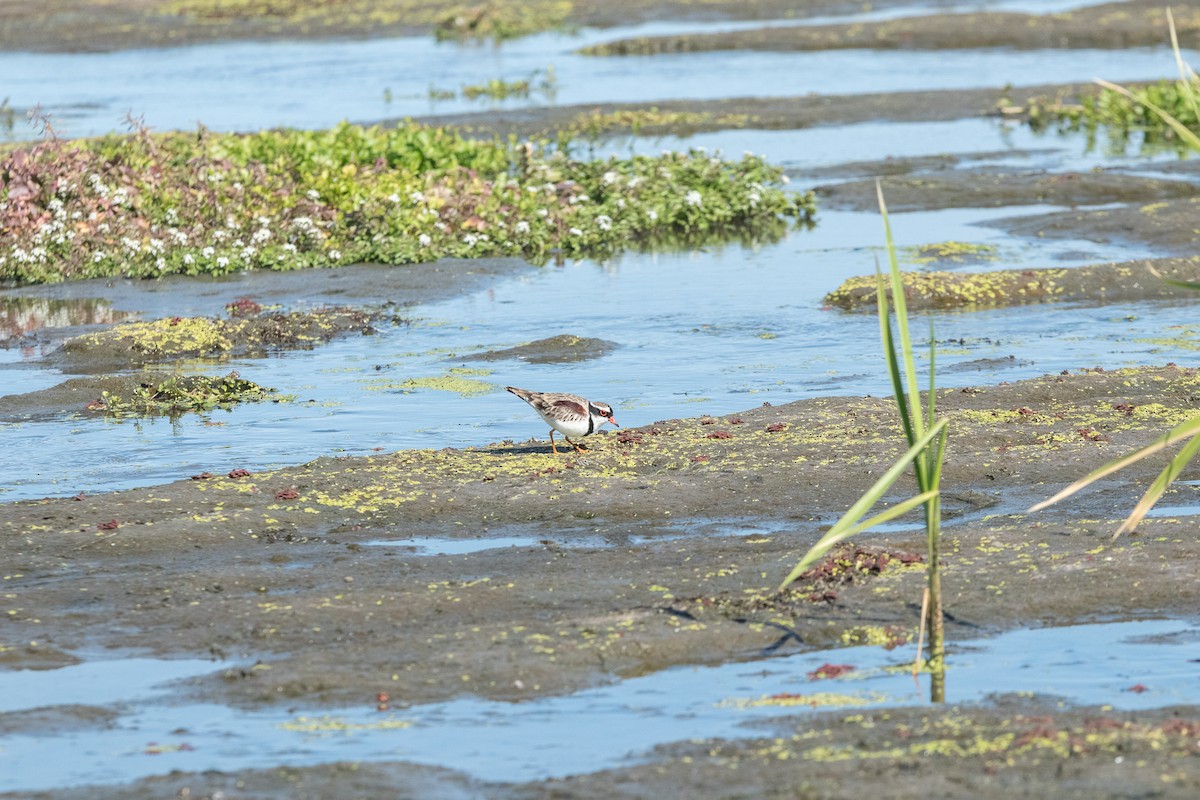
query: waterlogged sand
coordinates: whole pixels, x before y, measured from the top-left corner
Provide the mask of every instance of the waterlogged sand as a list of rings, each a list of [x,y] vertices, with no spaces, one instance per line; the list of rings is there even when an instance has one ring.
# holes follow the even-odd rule
[[[0,667],[43,670],[112,652],[213,659],[214,675],[180,683],[171,700],[203,700],[247,708],[373,708],[384,691],[394,708],[470,696],[516,701],[562,693],[674,666],[740,661],[861,642],[912,643],[919,612],[924,540],[918,531],[862,536],[853,559],[876,570],[808,578],[783,595],[774,590],[799,556],[899,452],[895,413],[884,399],[834,396],[723,416],[660,421],[590,437],[588,453],[552,455],[545,440],[319,460],[269,472],[242,475],[237,464],[212,464],[208,476],[124,492],[0,505]],[[1006,697],[986,706],[823,712],[764,723],[743,740],[673,743],[628,766],[557,780],[509,786],[403,761],[170,775],[117,786],[4,795],[10,797],[156,798],[161,797],[326,798],[390,796],[492,798],[969,796],[1081,798],[1142,796],[1191,798],[1200,793],[1200,713],[1195,706],[1136,712],[1064,707],[1052,698]],[[1155,438],[1200,408],[1200,371],[1172,366],[1113,373],[1080,368],[1067,374],[938,394],[952,429],[944,483],[947,634],[952,642],[1015,628],[1170,616],[1194,619],[1200,598],[1200,520],[1156,517],[1115,543],[1110,534],[1163,462],[1148,463],[1046,512],[1028,516],[1023,510],[1089,469]],[[1055,177],[973,172],[951,156],[846,165],[823,179],[869,178],[824,190],[827,205],[869,206],[875,175],[892,175],[886,190],[894,209],[984,206],[1031,200],[1104,205],[1010,225],[1031,234],[1137,238],[1186,254],[1195,234],[1192,200],[1175,167],[1160,180],[1100,173]],[[444,262],[400,271],[365,267],[300,275],[251,275],[259,302],[401,305],[466,291],[484,277],[530,269],[516,262]],[[658,106],[713,114],[687,125],[720,127],[719,116],[742,114],[762,128],[873,120],[951,119],[993,112],[1002,92],[994,90]],[[20,289],[24,299],[111,296],[114,306],[159,317],[219,314],[234,290],[219,281],[171,281],[151,285],[110,282]],[[1092,267],[1077,280],[1056,270],[1011,276],[985,304],[1069,299],[1099,302],[1160,297],[1144,262]],[[77,47],[77,33],[111,11],[138,22],[94,38],[97,46],[168,41],[138,26],[151,2],[101,5],[60,1],[49,16],[20,20],[21,2],[0,12],[0,38],[22,34],[33,47]],[[0,732],[47,735],[120,724],[110,707],[73,705],[0,714]],[[456,118],[478,131],[552,130],[591,109],[551,109]],[[591,358],[608,342],[548,341],[496,358]],[[647,13],[731,14],[724,4],[630,4]],[[454,555],[422,555],[421,543],[483,546],[491,538],[506,546]],[[1185,278],[1195,262],[1181,257],[1155,266]],[[38,397],[45,414],[75,398]],[[225,35],[183,27],[185,41]],[[1048,290],[1036,298],[1020,293],[1032,280]],[[60,341],[61,332],[40,332],[39,343]],[[1167,501],[1193,502],[1186,486]],[[978,285],[954,295],[979,298]]]

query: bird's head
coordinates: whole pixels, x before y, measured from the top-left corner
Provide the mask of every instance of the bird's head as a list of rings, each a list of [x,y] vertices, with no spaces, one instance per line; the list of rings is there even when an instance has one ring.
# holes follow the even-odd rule
[[[607,403],[593,402],[589,404],[589,411],[593,416],[602,420],[599,424],[611,423],[616,427],[620,427],[614,418],[614,413],[611,407]]]

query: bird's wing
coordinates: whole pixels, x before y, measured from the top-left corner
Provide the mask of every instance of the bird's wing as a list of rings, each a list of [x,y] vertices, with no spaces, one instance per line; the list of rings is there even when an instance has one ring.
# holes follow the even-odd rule
[[[585,404],[575,399],[560,397],[548,403],[546,413],[562,421],[588,420],[588,410]]]

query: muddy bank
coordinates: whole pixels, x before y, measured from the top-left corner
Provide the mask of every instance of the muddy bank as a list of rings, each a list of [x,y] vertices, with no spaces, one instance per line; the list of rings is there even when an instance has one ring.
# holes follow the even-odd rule
[[[256,302],[243,298],[229,305],[230,318],[172,316],[150,322],[126,322],[104,330],[68,339],[51,357],[52,362],[69,372],[102,372],[193,357],[263,356],[269,352],[308,349],[348,334],[374,335],[378,324],[402,324],[404,319],[388,311],[339,308],[279,313],[266,311]]]
[[[934,169],[919,170],[918,165],[879,164],[879,170],[912,168],[913,175],[878,175],[889,210],[895,212],[957,208],[991,208],[1040,204],[1063,206],[1081,206],[1117,203],[1144,204],[1192,198],[1199,192],[1191,181],[1149,178],[1112,172],[1002,172],[991,169],[943,169],[938,162],[920,164]],[[815,187],[823,208],[877,211],[876,179],[868,179]],[[1169,206],[1164,204],[1141,213],[1151,215],[1167,210]],[[1179,220],[1170,216],[1162,225]]]
[[[432,35],[438,28],[455,37],[455,19],[470,10],[457,1],[413,2],[409,0],[349,0],[331,5],[317,0],[296,0],[290,3],[208,2],[201,0],[9,0],[0,10],[0,48],[15,50],[60,51],[103,51],[129,48],[177,46],[227,40],[261,40]],[[767,0],[750,4],[728,0],[706,0],[702,5],[686,0],[579,0],[565,3],[543,3],[541,19],[530,19],[517,0],[502,0],[487,7],[489,27],[480,28],[480,35],[488,38],[490,27],[513,24],[533,30],[590,26],[607,27],[659,20],[771,19],[803,15],[850,13],[860,10],[860,4],[846,0],[813,0],[800,9],[785,0]],[[874,7],[904,6],[912,0],[885,0]]]
[[[975,798],[1043,797],[1046,786],[1054,785],[1056,796],[1081,800],[1142,796],[1151,785],[1156,798],[1192,798],[1200,789],[1200,765],[1195,740],[1200,724],[1194,706],[1132,712],[1098,708],[1064,709],[1050,697],[1002,696],[991,706],[872,710],[864,713],[829,712],[756,725],[763,734],[733,741],[710,739],[659,747],[646,763],[566,778],[517,784],[484,782],[454,771],[402,762],[336,764],[302,768],[285,767],[229,773],[177,773],[117,787],[88,787],[87,796],[96,800],[136,800],[166,797],[216,797],[218,792],[248,800],[341,798],[351,796],[457,797],[466,800],[533,800],[542,798],[765,797],[861,798],[865,785],[877,797],[968,796]],[[31,800],[76,796],[78,789],[25,794]]]
[[[1162,45],[1168,38],[1164,8],[1153,0],[1133,0],[1094,6],[1054,14],[996,13],[941,14],[876,22],[861,22],[803,27],[777,27],[726,32],[623,39],[584,49],[585,54],[601,56],[631,55],[732,50],[810,51],[857,48],[926,50],[1001,47],[1015,49],[1086,48],[1120,49],[1129,47]],[[1200,29],[1200,17],[1193,2],[1173,6],[1177,31],[1184,38]]]
[[[1186,254],[1195,252],[1199,235],[1194,224],[1200,205],[1200,197],[1164,200],[1143,205],[1116,208],[1071,210],[1042,215],[1016,217],[990,221],[983,224],[1001,228],[1017,236],[1083,239],[1099,243],[1130,242],[1150,245],[1160,252]]]
[[[218,675],[191,681],[176,694],[230,703],[361,704],[386,689],[400,706],[471,694],[512,699],[560,692],[672,665],[742,659],[779,645],[781,614],[806,647],[831,645],[861,626],[898,626],[913,636],[923,571],[914,563],[838,589],[834,598],[804,582],[782,597],[773,590],[808,543],[879,474],[898,451],[893,412],[881,399],[831,398],[749,410],[735,417],[674,420],[589,439],[589,454],[553,457],[544,441],[469,450],[412,451],[367,458],[322,459],[297,467],[250,475],[233,464],[212,464],[210,477],[112,494],[5,504],[0,517],[0,557],[6,565],[5,642],[11,667],[42,658],[39,647],[70,652],[134,648],[161,655],[215,657]],[[1195,559],[1194,518],[1149,520],[1138,536],[1110,543],[1112,530],[1156,465],[1141,465],[1119,482],[1031,519],[1021,509],[1094,466],[1153,438],[1200,406],[1200,373],[1168,368],[1118,373],[1086,372],[988,388],[946,391],[940,401],[953,426],[944,482],[953,525],[946,532],[947,605],[952,637],[1009,627],[1194,611],[1200,584],[1182,565]],[[454,555],[422,556],[422,544],[485,545],[490,537],[515,537],[526,544]],[[920,554],[921,534],[870,536],[869,544]],[[738,536],[739,526],[769,519],[777,533]],[[1004,592],[993,588],[998,573],[1006,572]]]
[[[602,103],[571,106],[555,106],[467,113],[423,116],[418,120],[429,125],[455,127],[470,135],[531,137],[551,134],[560,130],[573,130],[585,138],[590,135],[601,138],[632,133],[635,125],[640,136],[682,135],[740,127],[759,129],[793,129],[825,125],[844,125],[873,121],[909,122],[944,121],[998,113],[999,106],[1052,94],[1070,97],[1093,90],[1086,85],[1049,84],[1016,88],[1006,87],[975,89],[761,98],[750,97],[709,100],[669,100],[650,103]],[[384,124],[398,124],[401,120],[391,119]]]
[[[362,264],[326,269],[311,269],[283,272],[260,270],[221,276],[169,276],[156,279],[103,278],[19,287],[0,286],[0,320],[22,339],[59,341],[135,315],[145,319],[227,316],[231,305],[246,300],[268,308],[283,306],[294,309],[331,306],[369,307],[394,306],[399,308],[438,301],[483,289],[499,279],[539,269],[522,260],[513,258],[483,258],[475,259],[450,259],[400,266]]]
[[[280,395],[273,389],[257,385],[233,372],[225,376],[181,376],[159,371],[146,371],[99,377],[72,378],[47,389],[21,394],[0,396],[0,421],[9,422],[33,421],[70,413],[85,418],[141,416],[175,416],[194,411],[228,410],[239,403],[268,401],[285,402],[291,399]]]
[[[1163,299],[1198,300],[1197,292],[1167,284],[1161,278],[1191,281],[1200,280],[1200,257],[1178,259],[1157,259],[1084,266],[1067,269],[996,270],[982,273],[935,271],[909,271],[902,274],[906,300],[910,309],[963,309],[1005,307],[1032,303],[1059,302],[1114,303]],[[849,310],[875,309],[877,305],[875,276],[857,276],[846,281],[824,297],[826,304]]]
[[[618,347],[617,343],[592,337],[581,337],[569,334],[561,334],[510,348],[491,350],[482,353],[454,356],[454,361],[501,361],[511,359],[540,364],[559,363],[575,363],[600,358],[610,353]]]

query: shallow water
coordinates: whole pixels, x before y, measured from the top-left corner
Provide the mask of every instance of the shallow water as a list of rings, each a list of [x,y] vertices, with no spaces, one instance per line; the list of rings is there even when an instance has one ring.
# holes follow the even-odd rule
[[[37,104],[54,117],[61,134],[86,137],[125,129],[124,119],[129,112],[156,130],[191,129],[201,122],[209,129],[245,131],[277,126],[324,128],[345,119],[362,122],[419,115],[542,105],[808,94],[837,94],[1038,84],[1046,82],[1086,82],[1099,75],[1114,81],[1156,79],[1173,73],[1173,58],[1168,46],[1117,51],[1075,50],[1025,52],[994,49],[971,51],[835,51],[812,53],[731,52],[656,55],[651,58],[596,58],[577,55],[578,48],[616,38],[767,25],[761,23],[660,23],[570,35],[544,34],[497,45],[440,44],[428,36],[354,41],[238,42],[106,53],[0,53],[0,70],[12,108],[30,108]],[[455,90],[494,79],[539,81],[551,66],[556,77],[553,92],[502,101],[430,100],[430,89]],[[1085,3],[997,3],[954,4],[949,10],[1009,9],[1053,11]],[[835,18],[845,21],[936,10],[931,7]],[[33,129],[18,123],[11,137],[33,138]],[[1184,56],[1195,64],[1196,52],[1185,51]]]
[[[298,463],[326,454],[366,454],[378,449],[461,446],[545,436],[545,429],[528,408],[502,392],[505,385],[576,392],[613,403],[622,426],[640,426],[660,419],[741,411],[756,405],[834,394],[887,394],[891,391],[875,343],[879,332],[874,316],[822,309],[822,296],[847,277],[870,272],[883,234],[874,214],[823,212],[814,231],[796,232],[779,244],[748,250],[738,246],[675,254],[631,254],[607,264],[580,262],[530,271],[468,296],[412,309],[414,325],[384,326],[376,337],[350,337],[307,351],[216,363],[188,362],[180,370],[224,374],[234,368],[245,377],[295,397],[297,402],[256,404],[177,420],[115,421],[80,418],[0,424],[4,441],[27,455],[21,460],[0,460],[0,497],[15,499],[123,488],[180,479],[205,470],[216,473]],[[1195,307],[1182,302],[1095,306],[1063,304],[932,315],[941,346],[942,386],[985,384],[1092,366],[1114,367],[1193,360],[1185,340],[1176,347],[1157,341],[1168,326],[1192,323]],[[1067,253],[1079,261],[1127,259],[1150,254],[1147,250],[1065,241],[1023,243],[973,224],[1042,207],[893,214],[892,223],[900,246],[952,239],[998,244],[1003,260],[994,266],[1076,263],[1057,258]],[[612,340],[620,346],[601,360],[568,364],[466,363],[453,356],[505,347],[562,333]],[[0,379],[10,395],[49,387],[65,378],[56,369],[34,369],[10,349],[0,361]],[[483,382],[483,394],[472,396],[402,386],[406,379],[439,376],[460,365],[492,372],[468,377]]]
[[[568,695],[514,703],[469,698],[386,712],[371,709],[241,711],[214,704],[173,704],[166,681],[211,672],[213,664],[148,660],[99,662],[42,672],[0,672],[0,695],[9,711],[73,702],[119,706],[121,714],[113,728],[55,732],[55,759],[45,759],[46,738],[34,735],[0,735],[0,791],[48,789],[93,783],[116,783],[174,770],[231,770],[352,760],[399,760],[454,768],[486,781],[522,781],[589,772],[638,760],[656,745],[695,738],[763,736],[745,723],[787,714],[799,716],[813,712],[805,707],[751,704],[775,694],[839,693],[858,708],[909,706],[927,702],[907,670],[886,670],[909,663],[911,648],[850,647],[712,667],[679,667]],[[1140,709],[1192,702],[1200,652],[1200,625],[1176,619],[1015,631],[994,638],[949,643],[947,702],[978,703],[996,695],[1023,692],[1056,696],[1070,703]],[[858,670],[840,679],[810,681],[805,675],[830,662],[854,665]],[[1129,691],[1138,683],[1148,691]]]

